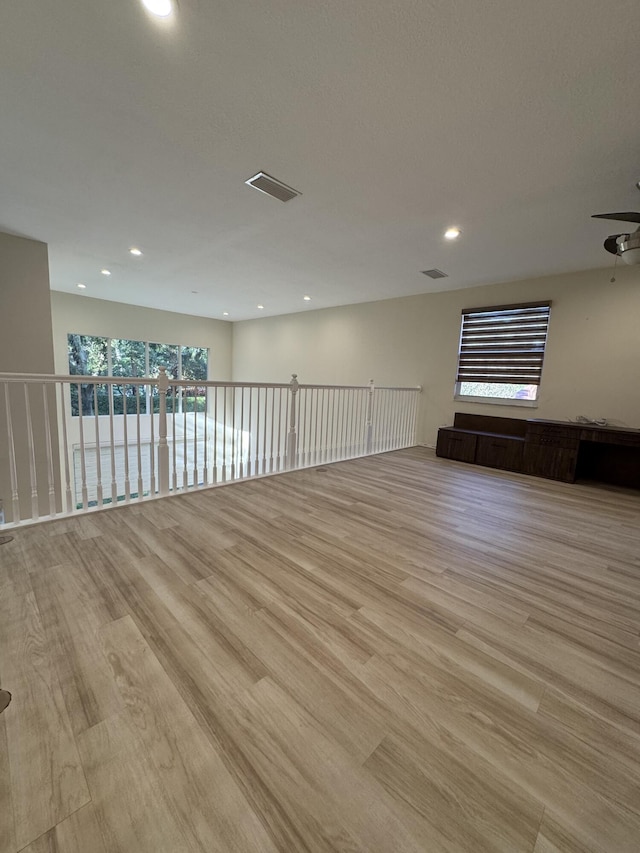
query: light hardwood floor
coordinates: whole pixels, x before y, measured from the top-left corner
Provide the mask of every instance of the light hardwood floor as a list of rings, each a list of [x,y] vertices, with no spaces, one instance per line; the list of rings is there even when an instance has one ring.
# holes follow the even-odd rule
[[[148,503],[17,531],[13,542],[0,548],[0,680],[14,700],[0,718],[0,853],[215,853],[418,853],[502,851],[509,853],[638,853],[640,843],[640,494],[560,484],[440,460],[423,448],[378,456]]]

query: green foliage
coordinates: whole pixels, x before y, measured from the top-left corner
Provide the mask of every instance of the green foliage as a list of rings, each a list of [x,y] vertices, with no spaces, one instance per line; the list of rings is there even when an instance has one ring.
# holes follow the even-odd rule
[[[148,376],[158,377],[160,367],[166,367],[169,378],[176,380],[181,378],[197,381],[206,381],[208,373],[208,350],[204,348],[173,345],[140,341],[68,334],[69,374],[76,376],[104,376],[141,378],[146,375],[148,358]],[[80,396],[83,415],[108,415],[111,411],[111,396],[113,400],[113,415],[142,413],[147,413],[147,396],[151,397],[151,412],[159,412],[159,397],[157,387],[126,384],[112,386],[111,392],[109,386],[90,383],[71,385],[71,403],[72,415],[78,416],[80,407],[78,400]],[[204,396],[193,397],[193,391],[191,396],[183,396],[183,409],[190,412],[194,410],[194,399],[197,412],[206,411],[206,401]],[[171,390],[167,397],[167,412],[172,413],[180,407]]]

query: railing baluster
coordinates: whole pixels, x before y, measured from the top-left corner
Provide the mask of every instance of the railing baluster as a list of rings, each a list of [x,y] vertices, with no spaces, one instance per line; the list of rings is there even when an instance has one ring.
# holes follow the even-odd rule
[[[388,391],[390,414],[389,437],[390,435],[389,444],[389,449],[394,450],[397,445],[396,423],[397,413],[397,399],[396,394],[392,391]]]
[[[156,494],[155,453],[156,455],[155,434],[155,422],[154,403],[153,386],[149,382],[149,396],[151,400],[150,432],[149,458],[150,468],[149,494],[152,496]]]
[[[348,457],[353,459],[356,454],[355,435],[354,431],[355,419],[357,408],[357,403],[358,391],[355,389],[350,389],[349,394],[348,417]]]
[[[262,458],[262,474],[266,474],[267,456],[267,429],[268,397],[269,388],[264,388],[264,401],[263,424],[263,435]],[[258,400],[260,397],[260,389],[258,389]]]
[[[411,446],[411,412],[413,404],[414,393],[410,392],[407,392],[407,397],[405,407],[404,443],[406,447]]]
[[[365,449],[365,453],[369,455],[372,451],[373,443],[373,409],[374,387],[375,386],[372,378],[369,383],[366,414]]]
[[[184,398],[184,387],[180,385],[179,406],[182,413],[183,443],[183,460],[182,471],[183,489],[188,490],[188,434],[187,409]]]
[[[251,477],[253,473],[254,469],[252,457],[252,446],[253,424],[252,420],[253,408],[253,387],[249,386],[249,401],[248,424],[248,439],[247,462],[247,476]],[[256,456],[257,454],[258,434],[256,431]]]
[[[237,405],[236,396],[236,387],[233,385],[232,392],[232,423],[231,440],[232,444],[231,449],[231,478],[233,481],[236,477],[236,403]]]
[[[298,388],[297,374],[292,374],[292,379],[290,385],[290,394],[289,403],[290,407],[289,430],[287,446],[287,468],[293,469],[297,467],[297,454],[296,411],[296,404]]]
[[[169,382],[165,367],[160,367],[158,381],[159,414],[158,431],[158,477],[159,493],[166,496],[169,492],[169,450],[167,438],[167,421],[166,404]],[[153,414],[152,412],[151,420],[153,425]],[[152,449],[155,443],[152,440]]]
[[[409,446],[409,433],[408,429],[409,417],[409,407],[411,403],[411,399],[410,392],[405,392],[402,396],[402,420],[401,425],[402,443],[403,447]]]
[[[68,514],[73,511],[73,503],[71,485],[68,440],[67,417],[67,400],[64,386],[61,381],[54,386],[60,389],[60,406],[62,425],[62,434],[65,484],[65,504]],[[70,407],[70,393],[68,401]]]
[[[320,457],[320,441],[319,437],[320,433],[319,404],[320,389],[315,389],[315,414],[314,447],[314,465],[318,464]]]
[[[325,461],[325,455],[326,451],[325,444],[325,389],[318,389],[318,394],[319,398],[318,403],[318,460],[318,464],[322,465]]]
[[[178,489],[178,478],[177,447],[176,414],[178,391],[177,387],[174,384],[173,389],[172,398],[172,452],[172,489],[175,493]]]
[[[98,387],[97,383],[93,383],[94,412],[95,446],[96,472],[96,502],[99,507],[103,506],[102,472],[101,467],[101,458],[100,437],[99,420]]]
[[[24,382],[25,406],[29,460],[31,496],[32,518],[37,520],[39,517],[39,508],[37,488],[36,459],[31,412],[28,384]]]
[[[239,454],[239,463],[238,467],[239,471],[239,478],[243,480],[244,474],[244,409],[245,387],[240,387],[240,419],[239,444],[240,449]]]
[[[110,384],[108,387],[109,415],[110,453],[111,475],[111,503],[116,506],[118,497],[117,491],[115,449],[114,426],[114,393],[113,395],[114,386]]]
[[[399,392],[400,406],[400,413],[399,430],[401,446],[406,447],[408,446],[406,425],[407,415],[407,410],[410,398],[409,397],[409,392]]]
[[[391,420],[390,433],[391,437],[390,448],[392,450],[397,448],[399,443],[398,438],[397,419],[398,421],[398,398],[397,393],[393,391],[389,391],[391,406]]]
[[[282,409],[282,388],[279,388],[278,411],[278,421],[277,444],[276,471],[280,471],[281,442],[281,431]]]
[[[222,475],[222,482],[226,482],[227,478],[227,457],[226,453],[227,439],[227,403],[228,389],[224,387],[223,392],[223,452]]]
[[[49,401],[47,389],[47,385],[42,383],[43,401],[43,408],[45,427],[45,442],[47,466],[49,509],[49,513],[52,517],[56,515],[56,506],[55,483],[53,461],[51,432],[49,410]]]
[[[131,498],[130,478],[129,455],[128,428],[128,402],[126,388],[128,386],[124,386],[123,411],[123,430],[124,452],[124,499],[125,503],[129,502]],[[139,387],[134,385],[135,393],[137,399],[139,392]]]
[[[82,387],[78,383],[78,401],[79,423],[80,451],[81,473],[81,490],[82,508],[86,511],[88,507],[88,494],[86,472],[85,445],[84,436],[84,401],[82,395]]]
[[[307,389],[303,389],[298,393],[300,394],[298,408],[299,425],[298,426],[298,445],[299,467],[305,467],[306,463],[306,435],[307,413]]]
[[[143,498],[144,486],[143,487],[142,464],[141,435],[140,406],[140,395],[138,395],[136,401],[136,412],[137,464],[137,499],[140,500]],[[151,417],[153,414],[153,402],[149,398],[146,392],[146,385],[144,386],[146,406],[151,409]]]
[[[215,386],[214,391],[214,442],[213,479],[214,484],[218,482],[218,402],[219,388]]]
[[[269,470],[272,474],[274,470],[274,447],[275,425],[275,387],[271,389],[271,421],[270,444],[270,465]]]
[[[209,481],[209,464],[208,431],[208,387],[205,385],[204,392],[204,448],[203,471],[203,485],[208,485]]]
[[[197,406],[197,396],[194,388],[194,408],[193,412],[194,416],[194,424],[193,461],[193,488],[198,488],[198,429]]]
[[[10,477],[12,497],[12,522],[17,524],[20,520],[20,510],[19,491],[15,450],[12,415],[11,414],[10,392],[9,383],[4,383],[8,444]]]
[[[340,458],[343,459],[347,457],[346,430],[346,409],[347,393],[345,389],[342,389],[340,393],[341,399],[341,439]]]

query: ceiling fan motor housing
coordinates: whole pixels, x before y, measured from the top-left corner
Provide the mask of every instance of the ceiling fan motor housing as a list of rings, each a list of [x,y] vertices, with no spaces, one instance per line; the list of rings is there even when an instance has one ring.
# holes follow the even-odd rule
[[[635,265],[640,264],[640,228],[631,234],[622,234],[617,238],[618,252],[624,263],[631,265]]]

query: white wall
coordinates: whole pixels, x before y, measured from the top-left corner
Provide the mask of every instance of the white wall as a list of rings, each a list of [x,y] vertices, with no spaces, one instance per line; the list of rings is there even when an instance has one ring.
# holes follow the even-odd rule
[[[619,267],[616,283],[610,283],[611,271],[606,269],[403,298],[236,323],[233,328],[233,380],[285,381],[296,371],[300,382],[363,384],[372,377],[378,384],[423,385],[422,406],[418,439],[434,445],[438,426],[451,423],[454,411],[469,411],[500,416],[568,419],[580,414],[606,418],[615,423],[640,428],[640,267]],[[552,299],[550,327],[538,408],[455,402],[453,398],[461,309],[530,301]]]
[[[51,291],[51,309],[56,373],[68,374],[67,334],[72,333],[157,342],[209,348],[209,380],[229,380],[231,371],[231,324],[223,321],[189,315],[127,305],[120,303]]]

